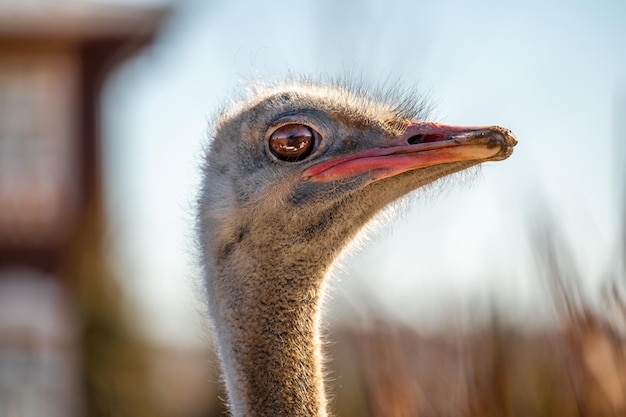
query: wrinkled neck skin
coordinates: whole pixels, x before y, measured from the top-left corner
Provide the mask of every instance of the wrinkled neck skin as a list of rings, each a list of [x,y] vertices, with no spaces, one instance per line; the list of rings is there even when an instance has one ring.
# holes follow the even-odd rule
[[[299,206],[282,207],[274,212],[261,211],[252,216],[235,215],[228,222],[228,230],[237,224],[238,231],[226,239],[219,231],[220,225],[206,220],[201,226],[207,273],[206,281],[209,307],[229,398],[231,412],[234,417],[317,417],[328,416],[324,389],[319,325],[325,276],[335,259],[367,222],[388,203],[416,188],[443,176],[434,170],[432,175],[410,176],[396,181],[395,187],[371,184],[368,192],[360,190],[344,200],[338,201],[329,209],[316,212],[306,211],[306,223],[301,227],[302,216],[290,217],[284,213],[298,213]],[[458,164],[456,171],[473,164]]]

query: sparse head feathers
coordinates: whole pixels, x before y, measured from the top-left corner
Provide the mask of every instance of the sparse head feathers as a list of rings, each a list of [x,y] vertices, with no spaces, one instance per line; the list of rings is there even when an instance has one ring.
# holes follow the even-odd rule
[[[350,121],[357,125],[379,124],[394,129],[403,129],[406,120],[424,119],[428,116],[429,108],[425,99],[414,89],[403,87],[399,84],[381,84],[377,86],[367,86],[364,82],[352,81],[347,78],[325,81],[308,78],[294,78],[272,82],[256,82],[248,84],[241,95],[222,110],[217,119],[216,131],[231,119],[251,111],[292,111],[314,109],[326,112],[346,121]]]

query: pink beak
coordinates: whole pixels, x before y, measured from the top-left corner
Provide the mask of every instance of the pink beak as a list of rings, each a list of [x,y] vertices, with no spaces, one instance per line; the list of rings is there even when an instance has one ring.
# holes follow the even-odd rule
[[[412,122],[407,127],[405,133],[386,142],[383,146],[340,158],[325,161],[308,168],[303,174],[304,180],[315,182],[327,182],[369,173],[372,182],[413,170],[434,165],[465,161],[485,162],[505,159],[510,156],[517,141],[509,130],[497,126],[483,127],[460,127],[443,125],[431,122]]]

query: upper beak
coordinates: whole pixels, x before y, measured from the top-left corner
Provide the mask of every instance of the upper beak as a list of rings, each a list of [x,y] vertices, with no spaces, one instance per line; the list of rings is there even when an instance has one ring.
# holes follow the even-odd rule
[[[411,122],[404,133],[385,142],[382,146],[351,155],[318,163],[304,171],[303,176],[305,180],[316,182],[326,182],[369,173],[372,182],[413,170],[434,165],[465,161],[481,162],[503,160],[510,156],[517,141],[510,131],[499,126],[481,127],[464,127],[450,126],[429,122]]]

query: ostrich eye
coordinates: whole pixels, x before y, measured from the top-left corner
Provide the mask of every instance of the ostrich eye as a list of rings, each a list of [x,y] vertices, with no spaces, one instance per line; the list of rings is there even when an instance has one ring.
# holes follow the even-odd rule
[[[300,124],[289,124],[280,127],[273,132],[269,139],[269,147],[271,152],[279,159],[284,161],[293,162],[299,161],[304,159],[311,154],[314,147],[316,133],[312,129],[307,126]]]

